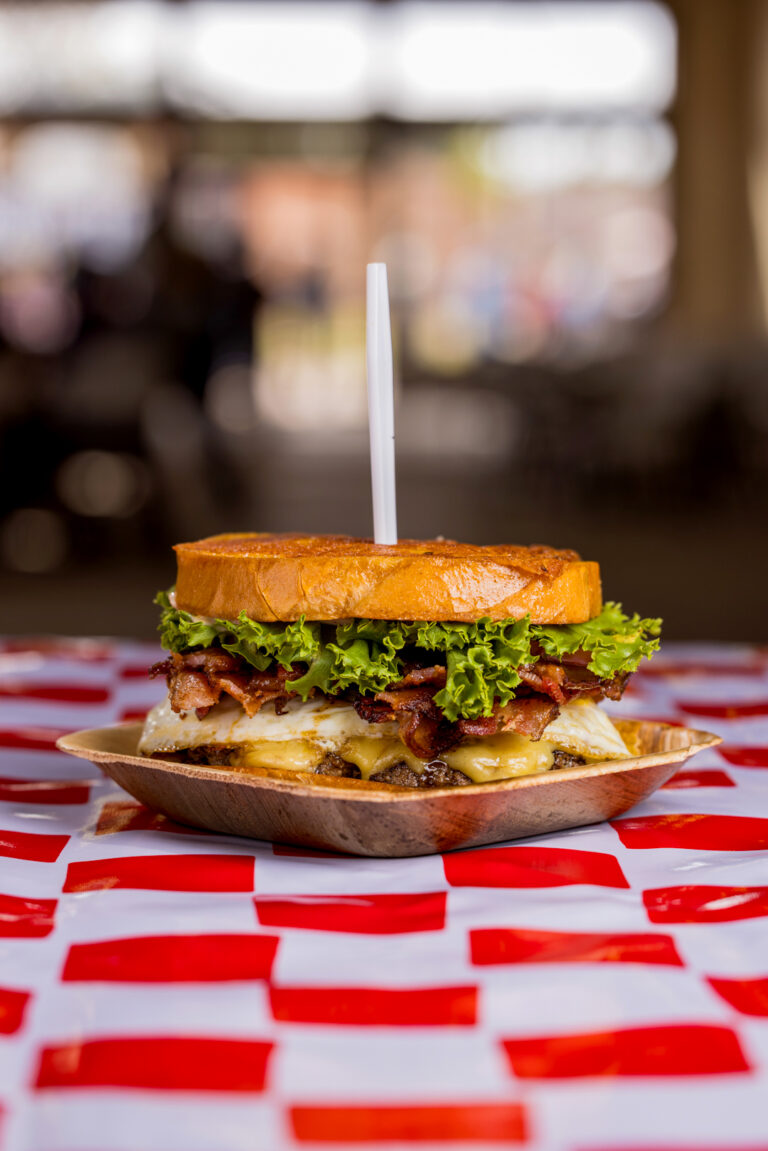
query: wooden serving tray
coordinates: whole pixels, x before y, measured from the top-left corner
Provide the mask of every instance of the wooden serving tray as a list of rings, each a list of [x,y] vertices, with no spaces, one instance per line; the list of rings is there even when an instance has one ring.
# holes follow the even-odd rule
[[[643,800],[668,780],[691,755],[722,742],[717,734],[664,724],[618,718],[615,726],[638,755],[630,760],[620,760],[461,787],[412,788],[262,768],[207,768],[137,755],[142,724],[134,723],[67,734],[55,744],[64,752],[95,763],[131,795],[179,823],[238,836],[360,855],[396,856],[425,855],[488,844],[611,820]]]
[[[638,752],[634,758],[548,772],[497,782],[423,790],[295,772],[266,769],[194,766],[136,754],[142,727],[141,722],[77,732],[57,740],[59,750],[94,762],[136,799],[180,823],[234,835],[367,856],[386,857],[416,856],[493,843],[595,823],[621,815],[665,783],[692,754],[722,742],[717,735],[656,722],[617,720],[616,725],[630,748]]]

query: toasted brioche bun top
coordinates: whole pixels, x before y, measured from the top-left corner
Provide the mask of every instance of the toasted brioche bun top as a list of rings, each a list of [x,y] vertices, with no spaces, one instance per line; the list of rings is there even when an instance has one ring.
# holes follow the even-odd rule
[[[444,540],[402,540],[389,547],[349,536],[246,533],[221,535],[177,546],[176,606],[195,615],[234,619],[242,612],[256,620],[289,622],[304,614],[308,620],[327,621],[354,618],[472,622],[486,616],[496,620],[530,615],[532,622],[543,624],[581,623],[600,613],[602,605],[599,565],[581,560],[577,553],[540,546],[526,547],[511,545],[475,546]]]

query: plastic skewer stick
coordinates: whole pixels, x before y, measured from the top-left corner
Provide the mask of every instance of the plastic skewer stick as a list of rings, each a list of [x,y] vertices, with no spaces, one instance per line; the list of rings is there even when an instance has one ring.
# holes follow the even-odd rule
[[[366,341],[368,397],[374,536],[375,544],[395,545],[398,539],[396,505],[393,363],[386,264],[381,263],[367,264],[367,318]]]

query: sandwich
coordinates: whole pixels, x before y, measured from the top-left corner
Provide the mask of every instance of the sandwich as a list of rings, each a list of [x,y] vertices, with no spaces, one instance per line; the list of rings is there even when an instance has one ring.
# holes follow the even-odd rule
[[[252,533],[221,535],[177,546],[176,588],[159,594],[161,643],[169,655],[149,671],[166,677],[168,694],[146,717],[139,753],[228,769],[321,777],[413,788],[460,786],[627,757],[631,752],[599,702],[619,699],[638,663],[658,649],[661,620],[626,615],[618,604],[602,601],[599,566],[570,551],[540,546],[472,546],[441,539],[384,545],[345,536]]]

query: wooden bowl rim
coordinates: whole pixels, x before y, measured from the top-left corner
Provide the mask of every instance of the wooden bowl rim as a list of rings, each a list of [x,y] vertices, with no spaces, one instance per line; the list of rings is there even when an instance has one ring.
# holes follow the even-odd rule
[[[546,786],[567,779],[586,779],[686,761],[692,754],[719,745],[723,738],[710,732],[649,720],[636,720],[615,717],[620,724],[632,727],[650,726],[659,730],[685,731],[690,737],[687,745],[662,752],[477,784],[419,789],[359,780],[349,780],[298,773],[299,779],[276,774],[270,769],[250,768],[246,771],[186,764],[171,760],[127,754],[97,744],[120,731],[137,746],[143,726],[143,722],[133,722],[77,731],[56,739],[56,747],[61,751],[96,763],[117,761],[168,774],[174,774],[201,780],[227,782],[231,784],[311,796],[323,795],[350,801],[364,799],[374,802],[418,802],[458,794],[469,796],[495,791],[515,791],[522,788]]]

